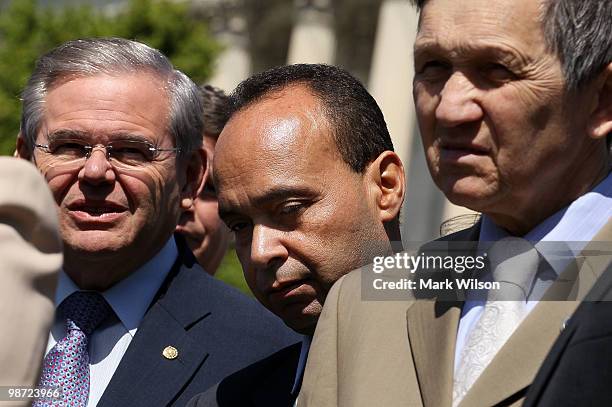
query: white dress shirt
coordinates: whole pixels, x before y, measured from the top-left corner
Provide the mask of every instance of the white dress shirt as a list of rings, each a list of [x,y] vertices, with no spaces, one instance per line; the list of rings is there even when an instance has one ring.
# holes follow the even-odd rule
[[[96,406],[105,390],[135,334],[145,313],[170,270],[178,255],[175,239],[171,237],[158,254],[137,270],[102,294],[115,314],[97,328],[91,335],[88,346],[90,358],[90,390],[88,402],[88,407]],[[59,280],[55,300],[56,308],[66,298],[79,289],[71,279],[62,270]],[[56,317],[50,333],[46,353],[48,353],[57,342],[66,336],[65,321]]]
[[[523,237],[527,240],[532,242],[558,276],[571,261],[570,254],[575,257],[584,247],[612,217],[612,172],[590,192],[580,197],[569,205],[548,218]],[[470,334],[481,317],[485,303],[484,299],[472,299],[468,291],[466,301],[463,307],[457,334],[454,369],[457,371],[460,361],[461,352],[466,344]],[[535,278],[527,304],[527,311],[530,312],[536,306],[544,292],[552,283],[556,277],[540,272]],[[482,219],[479,242],[495,242],[509,235],[506,231],[496,226],[485,214]],[[559,245],[554,246],[554,253],[551,252],[552,247],[544,242],[568,242],[568,256],[559,256]]]

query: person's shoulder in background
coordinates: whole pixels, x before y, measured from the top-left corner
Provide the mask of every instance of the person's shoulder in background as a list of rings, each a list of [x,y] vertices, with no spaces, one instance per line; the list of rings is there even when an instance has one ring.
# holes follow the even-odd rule
[[[0,323],[4,334],[0,340],[0,366],[6,367],[0,371],[0,385],[33,386],[37,380],[49,329],[54,315],[54,306],[53,302],[58,273],[63,261],[61,240],[59,236],[56,209],[51,192],[41,175],[31,163],[21,159],[9,157],[0,157],[0,268],[2,272],[2,281],[0,285]]]

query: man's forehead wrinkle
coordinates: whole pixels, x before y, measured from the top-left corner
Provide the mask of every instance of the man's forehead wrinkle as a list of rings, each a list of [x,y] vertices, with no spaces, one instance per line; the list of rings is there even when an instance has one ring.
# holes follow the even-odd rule
[[[464,42],[460,40],[452,39],[448,41],[423,40],[415,43],[415,59],[418,60],[431,56],[441,56],[458,61],[468,61],[475,57],[490,58],[511,64],[512,63],[518,63],[522,65],[528,65],[534,61],[531,57],[520,50],[513,42],[502,36],[491,34],[470,42]]]
[[[142,114],[136,109],[139,106],[128,103],[127,99],[123,101],[127,106],[118,106],[115,100],[106,100],[98,99],[91,108],[82,108],[78,110],[69,110],[61,112],[57,112],[58,109],[49,109],[48,112],[57,114],[57,119],[65,119],[74,120],[89,119],[93,117],[99,117],[103,116],[108,119],[106,120],[125,121],[121,119],[126,116],[135,116],[149,123],[153,123],[155,118]],[[104,103],[109,106],[106,108],[98,106],[100,102]]]
[[[169,122],[169,101],[162,82],[156,77],[141,73],[113,76],[104,74],[72,78],[53,87],[46,95],[42,127],[49,132],[62,128],[82,131],[98,141],[112,138],[128,133],[140,139],[147,139],[157,144],[168,138],[167,129]],[[143,105],[154,96],[156,100],[153,104],[160,109],[143,109]],[[160,110],[165,113],[159,115]]]
[[[146,85],[150,90],[159,94],[159,100],[164,100],[167,105],[168,92],[165,85],[158,77],[145,73],[133,73],[135,74],[113,75],[102,74],[90,76],[76,77],[69,81],[64,82],[48,90],[45,100],[62,89],[72,88],[88,81],[91,85],[96,87],[96,91],[93,97],[85,99],[79,99],[80,103],[90,102],[95,103],[94,107],[101,103],[106,103],[114,107],[118,103],[117,94],[131,93],[136,91],[135,95],[140,94],[139,90],[142,85],[142,80],[146,80]],[[140,101],[135,101],[130,97],[121,98],[121,102],[134,108],[140,107]],[[115,110],[115,107],[108,109],[99,109],[102,110]],[[87,92],[86,95],[91,97],[91,93]],[[54,104],[47,103],[48,107]],[[140,98],[145,98],[144,94]]]
[[[541,2],[536,0],[528,0],[493,2],[481,0],[456,2],[442,1],[432,1],[427,4],[421,16],[421,27],[417,35],[417,44],[420,39],[440,40],[440,38],[433,38],[432,35],[439,35],[451,40],[458,38],[471,41],[476,41],[484,38],[494,42],[500,38],[513,39],[518,33],[537,29],[542,30],[541,19]]]

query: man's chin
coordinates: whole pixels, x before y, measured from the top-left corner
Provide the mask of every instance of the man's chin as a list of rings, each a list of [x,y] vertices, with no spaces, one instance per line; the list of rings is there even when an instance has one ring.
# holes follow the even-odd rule
[[[126,244],[125,240],[111,232],[105,231],[82,231],[73,239],[65,239],[64,243],[66,255],[72,254],[80,257],[87,256],[94,258],[104,258],[115,255],[122,252],[126,248]]]
[[[316,327],[317,322],[321,312],[321,306],[316,302],[308,304],[294,304],[287,306],[283,309],[282,315],[279,315],[285,323],[288,326],[293,330],[301,334],[308,335],[313,335]]]
[[[496,192],[495,185],[488,185],[481,179],[475,176],[471,177],[462,177],[455,179],[450,177],[441,183],[440,188],[449,201],[456,205],[466,207],[476,211],[481,211],[482,207],[489,203]]]

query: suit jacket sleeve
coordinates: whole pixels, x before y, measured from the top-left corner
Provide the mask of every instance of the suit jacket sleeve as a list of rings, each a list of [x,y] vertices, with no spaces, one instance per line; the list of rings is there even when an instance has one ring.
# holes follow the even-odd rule
[[[46,183],[33,165],[25,160],[0,156],[0,267],[3,277],[0,286],[0,318],[3,333],[0,338],[0,385],[32,386],[36,384],[43,355],[54,313],[53,299],[57,282],[57,275],[62,263],[62,250],[58,229],[56,206]]]

